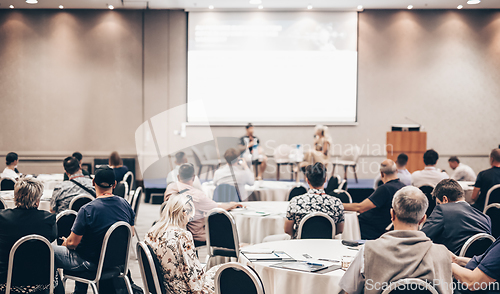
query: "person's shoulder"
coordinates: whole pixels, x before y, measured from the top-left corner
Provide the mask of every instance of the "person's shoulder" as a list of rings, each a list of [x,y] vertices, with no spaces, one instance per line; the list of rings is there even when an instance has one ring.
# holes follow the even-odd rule
[[[422,170],[418,170],[414,171],[412,174],[411,172],[412,177],[415,176],[419,176],[422,172]]]
[[[53,222],[55,223],[56,221],[56,215],[55,213],[51,213],[47,211],[43,210],[37,210],[39,213],[46,221]]]

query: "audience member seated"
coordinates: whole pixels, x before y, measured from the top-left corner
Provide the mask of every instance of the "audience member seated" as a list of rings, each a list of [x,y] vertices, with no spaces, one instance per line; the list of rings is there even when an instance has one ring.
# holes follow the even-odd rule
[[[240,159],[240,152],[233,148],[230,148],[225,152],[224,157],[228,163],[216,171],[215,170],[213,181],[216,186],[223,184],[227,184],[231,185],[236,186],[241,200],[245,200],[248,196],[244,185],[253,185],[255,180],[252,172],[249,168],[245,160]]]
[[[16,183],[14,189],[14,201],[17,208],[11,209],[0,210],[0,292],[5,293],[9,255],[12,246],[21,238],[28,235],[35,234],[45,237],[49,242],[53,242],[57,238],[56,216],[44,210],[38,210],[38,208],[43,191],[43,184],[34,178],[29,178],[21,177]],[[15,287],[15,291],[10,293],[30,293],[36,291],[48,291],[50,285],[31,285],[32,287]],[[61,282],[56,279],[56,283]],[[63,288],[61,293],[65,293]],[[62,288],[62,282],[61,286],[56,288]]]
[[[326,165],[329,160],[329,153],[332,143],[332,139],[328,133],[328,126],[318,125],[315,128],[315,132],[313,145],[314,147],[304,153],[304,161],[299,165],[303,168],[306,166],[315,164],[316,162],[320,162]]]
[[[488,190],[495,185],[500,183],[500,149],[492,149],[490,156],[490,162],[491,168],[480,172],[477,177],[472,195],[472,200],[476,202],[473,205],[473,206],[483,212],[485,205],[485,200]]]
[[[256,161],[260,162],[260,166],[259,166],[257,179],[261,180],[267,166],[268,157],[264,154],[264,150],[260,144],[260,141],[258,137],[254,136],[254,127],[250,122],[246,127],[246,135],[240,138],[240,144],[244,146],[253,156],[253,148],[257,145],[257,150],[258,158],[252,158],[252,163],[256,163]]]
[[[90,177],[90,173],[82,168],[83,155],[79,152],[74,152],[72,155],[72,157],[76,158],[78,161],[80,165],[80,169],[82,170],[82,174],[85,176]],[[68,176],[65,172],[64,177],[64,181],[69,180]]]
[[[64,181],[55,186],[50,203],[51,212],[56,213],[69,209],[69,204],[73,198],[79,195],[89,195],[95,197],[96,193],[90,178],[83,175],[80,163],[75,157],[68,157],[64,159],[63,164],[65,171],[65,175],[68,176],[69,181]]]
[[[205,274],[203,266],[200,263],[194,250],[193,238],[190,232],[186,229],[186,225],[191,217],[195,215],[192,201],[184,194],[174,195],[170,196],[161,214],[161,218],[148,232],[145,238],[145,243],[151,246],[154,252],[159,259],[163,269],[165,287],[168,293],[206,293],[210,294],[214,293],[214,276],[218,267],[214,267]]]
[[[411,173],[407,170],[406,166],[408,161],[408,157],[406,154],[402,153],[398,155],[396,162],[397,169],[397,173],[398,177],[403,184],[407,185],[411,185]],[[375,178],[374,185],[374,186],[375,191],[378,187],[381,181],[381,176],[379,175]]]
[[[452,268],[453,276],[460,282],[465,284],[468,290],[472,291],[485,290],[478,293],[500,293],[500,237],[489,247],[485,253],[479,256],[475,256],[472,258],[462,257],[458,257],[452,254],[452,262],[453,260]]]
[[[122,181],[124,176],[128,171],[128,167],[124,165],[122,160],[118,153],[118,152],[115,151],[111,153],[109,160],[109,165],[113,170],[115,174],[115,178],[117,182],[118,182]]]
[[[384,233],[391,222],[391,216],[390,211],[392,206],[394,194],[400,189],[406,186],[399,180],[396,165],[392,160],[388,159],[383,161],[380,168],[381,179],[384,184],[378,187],[371,196],[360,203],[344,203],[344,209],[347,211],[355,211],[359,213],[359,222],[361,234],[361,238],[367,240],[371,240],[379,238]]]
[[[360,293],[373,294],[381,293],[384,289],[381,285],[387,285],[398,280],[406,278],[415,278],[423,280],[433,284],[439,294],[450,294],[454,291],[448,286],[452,284],[451,265],[451,257],[445,246],[435,244],[422,232],[418,230],[419,225],[425,222],[428,203],[427,197],[416,187],[408,186],[401,189],[396,193],[392,202],[391,216],[394,230],[386,233],[376,240],[367,242],[360,250],[339,283],[340,287],[350,294],[356,294]]]
[[[67,239],[63,237],[63,242],[62,246],[53,245],[55,258],[55,264],[57,268],[74,271],[92,271],[96,270],[100,255],[104,236],[108,229],[115,223],[121,221],[127,222],[134,227],[134,222],[135,214],[128,202],[124,198],[111,194],[116,184],[114,171],[109,167],[104,168],[97,169],[93,181],[97,196],[95,200],[83,206],[79,211],[69,237]],[[74,294],[87,293],[87,284],[76,282]]]
[[[1,178],[9,178],[15,180],[19,178],[20,174],[17,170],[18,159],[18,155],[13,152],[11,152],[6,155],[6,166],[3,171],[1,175]]]
[[[176,165],[174,169],[168,173],[166,181],[167,181],[167,187],[170,183],[177,182],[178,182],[179,167],[183,164],[188,163],[187,157],[185,153],[181,151],[175,154],[175,163]],[[199,180],[198,176],[195,176],[195,178],[194,182],[192,186],[196,188],[197,189],[202,189],[200,180]]]
[[[464,198],[464,192],[459,183],[452,179],[445,179],[438,184],[433,191],[433,196],[438,204],[423,226],[422,230],[435,244],[444,244],[452,253],[459,254],[461,249],[467,240],[474,235],[480,233],[486,233],[491,235],[491,222],[490,218],[468,204]]]
[[[460,163],[460,161],[457,156],[453,156],[448,159],[448,160],[449,165],[453,172],[450,177],[450,178],[455,180],[458,181],[475,181],[476,179],[476,175],[472,168],[469,166],[462,163]]]
[[[165,202],[173,195],[178,194],[189,195],[193,203],[195,211],[194,218],[189,221],[187,225],[187,228],[193,236],[194,242],[196,247],[206,245],[205,224],[205,217],[207,213],[214,208],[220,207],[228,211],[237,207],[241,207],[241,204],[235,202],[218,204],[208,197],[200,190],[194,187],[195,175],[195,170],[193,164],[185,163],[180,166],[178,170],[178,181],[167,186],[167,189],[165,193]]]
[[[297,237],[298,227],[302,219],[307,215],[316,212],[322,212],[328,214],[334,221],[336,225],[336,234],[340,234],[343,232],[344,224],[344,210],[342,202],[336,197],[326,194],[323,188],[326,180],[326,176],[327,172],[325,166],[319,162],[317,163],[306,167],[306,181],[310,188],[306,194],[294,197],[290,201],[287,209],[284,230],[285,232],[295,239]]]
[[[435,150],[431,149],[425,152],[423,158],[425,166],[424,170],[417,171],[413,172],[412,177],[412,185],[417,187],[428,186],[435,187],[440,181],[444,179],[448,179],[450,177],[446,173],[440,170],[435,167],[439,158],[438,154]]]

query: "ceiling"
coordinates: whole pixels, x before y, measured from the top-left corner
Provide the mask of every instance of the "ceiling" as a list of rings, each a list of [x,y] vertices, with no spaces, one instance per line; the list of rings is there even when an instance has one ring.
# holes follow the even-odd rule
[[[225,11],[229,10],[248,11],[258,11],[258,4],[250,4],[248,0],[134,0],[38,0],[38,4],[28,4],[23,0],[0,0],[0,9],[9,9],[9,5],[13,5],[15,9],[58,9],[59,5],[63,5],[64,9],[106,9],[110,3],[116,9],[184,9],[190,11],[197,10],[202,10],[211,11],[207,8],[212,4],[214,7],[213,11]],[[457,9],[457,5],[463,5],[463,9],[500,9],[500,0],[482,0],[481,4],[473,5],[468,5],[466,0],[262,0],[263,11],[270,10],[307,10],[307,5],[312,5],[312,11],[325,10],[357,10],[357,5],[362,5],[364,9],[406,9],[409,4],[413,5],[413,9]]]

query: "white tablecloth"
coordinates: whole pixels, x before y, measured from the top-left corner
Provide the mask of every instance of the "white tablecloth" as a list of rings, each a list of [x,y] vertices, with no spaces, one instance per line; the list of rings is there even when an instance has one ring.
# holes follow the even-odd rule
[[[45,190],[53,190],[56,185],[60,183],[64,180],[64,174],[39,174],[36,179],[42,182]]]
[[[458,183],[460,184],[464,191],[465,195],[465,200],[470,204],[472,204],[473,203],[472,198],[472,194],[474,187],[475,182],[469,181],[459,181]]]
[[[245,185],[245,188],[248,194],[248,198],[242,201],[288,201],[289,192],[298,184],[294,182],[267,181],[256,181],[254,185],[252,186]],[[202,184],[202,190],[209,198],[213,198],[214,191],[216,187],[212,182],[206,182]]]
[[[255,269],[263,282],[266,294],[292,294],[315,293],[339,293],[341,289],[338,284],[345,272],[341,269],[322,274],[288,270],[270,267],[269,266],[278,262],[250,262],[245,258],[243,254],[240,254],[240,262],[248,265]],[[242,250],[269,249],[285,252],[293,258],[297,260],[307,260],[302,254],[307,254],[314,258],[307,261],[316,262],[327,265],[333,264],[322,261],[315,260],[321,258],[340,261],[343,256],[355,256],[358,251],[349,249],[341,244],[341,240],[310,240],[293,240],[272,242],[259,244],[242,248]]]
[[[39,209],[42,210],[50,211],[50,200],[52,196],[53,190],[44,190],[43,193],[42,197],[40,202]],[[8,208],[14,208],[16,207],[14,201],[14,192],[12,191],[0,191],[0,196],[4,201]]]
[[[238,232],[240,242],[252,244],[262,243],[263,239],[267,236],[280,234],[284,234],[284,227],[286,210],[288,206],[288,201],[253,201],[249,202],[245,202],[246,209],[236,209],[231,212],[235,220]],[[352,212],[345,212],[344,232],[340,238],[347,240],[357,240],[361,239],[358,218],[356,213]]]

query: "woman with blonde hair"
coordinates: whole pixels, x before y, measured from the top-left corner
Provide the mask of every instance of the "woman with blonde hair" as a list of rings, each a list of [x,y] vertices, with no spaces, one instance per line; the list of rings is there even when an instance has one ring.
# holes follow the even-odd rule
[[[304,154],[304,162],[301,163],[301,168],[309,165],[313,165],[317,162],[322,162],[325,166],[328,162],[329,152],[332,142],[332,140],[328,133],[328,127],[321,125],[315,125],[315,131],[313,147]]]
[[[213,278],[217,267],[205,273],[203,268],[196,256],[194,243],[192,235],[186,228],[186,225],[190,219],[194,217],[195,212],[193,202],[190,197],[183,194],[177,194],[169,197],[161,213],[161,218],[148,232],[145,239],[145,243],[151,246],[161,263],[166,287],[170,293],[202,294],[213,294],[215,290]]]

